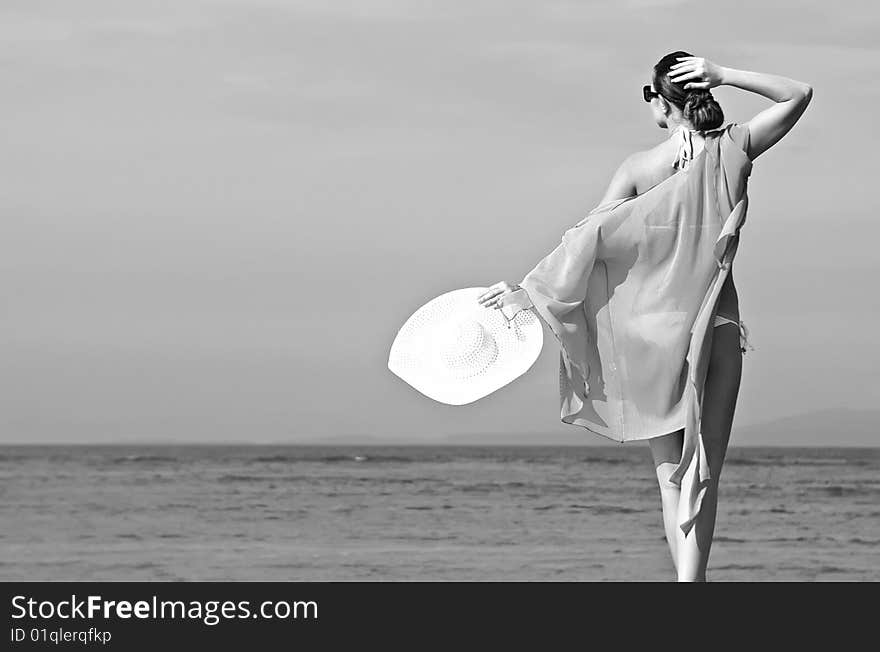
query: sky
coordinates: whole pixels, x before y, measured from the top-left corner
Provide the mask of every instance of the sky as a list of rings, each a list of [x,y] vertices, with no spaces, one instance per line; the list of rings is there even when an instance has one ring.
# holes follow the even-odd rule
[[[760,424],[824,410],[872,411],[880,404],[877,332],[880,223],[876,190],[880,89],[880,11],[869,1],[731,2],[498,0],[177,0],[152,2],[5,0],[0,7],[0,80],[4,89],[0,123],[0,306],[0,442],[290,442],[385,437],[427,444],[484,432],[534,437],[534,444],[575,433],[587,444],[605,443],[601,437],[559,421],[558,347],[547,329],[541,358],[527,374],[479,402],[454,408],[426,399],[387,370],[387,355],[398,328],[422,303],[452,289],[521,279],[601,199],[616,167],[626,156],[664,140],[640,91],[657,59],[680,48],[728,67],[785,75],[812,84],[815,97],[803,118],[782,142],[756,160],[750,183],[750,208],[733,271],[754,350],[746,354],[735,424],[749,433],[739,444],[762,444]],[[729,121],[746,121],[771,101],[738,89],[714,89]],[[827,443],[827,429],[803,428],[793,443]],[[845,442],[845,419],[834,441]]]

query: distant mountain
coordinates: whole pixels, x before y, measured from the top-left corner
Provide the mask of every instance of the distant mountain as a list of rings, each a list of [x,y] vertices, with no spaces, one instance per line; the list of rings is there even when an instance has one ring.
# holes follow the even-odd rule
[[[762,423],[739,427],[734,426],[733,445],[804,446],[880,446],[880,410],[867,410],[836,408],[831,408],[808,413],[786,417]]]
[[[880,446],[880,410],[865,410],[838,408],[831,408],[743,426],[734,425],[732,436],[732,446],[864,446],[869,447]],[[620,445],[615,442],[579,427],[571,426],[570,432],[538,433],[486,433],[458,434],[432,437],[425,443],[441,445]],[[418,443],[400,438],[395,440],[382,438],[381,443],[395,444]],[[368,443],[369,438],[350,438],[353,443]]]
[[[741,426],[733,425],[732,446],[866,446],[880,446],[880,410],[864,410],[833,408],[776,419],[766,422]],[[610,440],[578,427],[571,427],[571,432],[547,434],[535,433],[486,433],[451,435],[434,441],[439,444],[463,445],[467,444],[482,445],[620,445]]]

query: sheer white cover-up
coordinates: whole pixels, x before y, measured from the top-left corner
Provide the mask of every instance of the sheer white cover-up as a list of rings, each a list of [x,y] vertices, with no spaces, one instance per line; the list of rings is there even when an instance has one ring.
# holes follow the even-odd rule
[[[671,479],[683,488],[682,500],[687,500],[689,514],[680,525],[686,534],[692,528],[710,477],[701,425],[703,391],[720,293],[737,250],[748,207],[747,182],[753,165],[746,153],[749,133],[745,125],[734,124],[704,133],[705,148],[695,157],[681,146],[677,172],[640,195],[612,201],[599,206],[563,234],[561,243],[524,277],[518,289],[502,297],[501,306],[506,313],[531,306],[553,332],[560,345],[560,377],[561,420],[617,441],[644,440],[684,429],[683,455]]]

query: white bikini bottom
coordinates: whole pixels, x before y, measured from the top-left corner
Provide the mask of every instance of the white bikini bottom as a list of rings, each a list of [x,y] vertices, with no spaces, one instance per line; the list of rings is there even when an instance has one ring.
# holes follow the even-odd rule
[[[713,326],[717,327],[726,323],[730,323],[738,326],[740,331],[740,347],[742,352],[746,354],[747,348],[754,351],[754,348],[748,340],[748,330],[742,320],[738,322],[722,316],[716,315]]]

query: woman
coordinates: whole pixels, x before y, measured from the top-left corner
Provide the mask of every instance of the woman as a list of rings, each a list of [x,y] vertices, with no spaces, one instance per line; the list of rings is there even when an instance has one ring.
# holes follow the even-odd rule
[[[583,427],[617,441],[648,440],[659,484],[666,536],[679,581],[704,581],[715,524],[718,482],[728,443],[738,392],[747,330],[739,318],[738,300],[731,269],[748,206],[747,183],[755,159],[776,143],[794,126],[813,97],[810,85],[779,76],[733,69],[678,51],[663,57],[653,69],[652,84],[643,88],[644,99],[651,104],[653,120],[670,135],[654,148],[629,156],[618,168],[599,206],[563,235],[562,243],[517,284],[498,282],[478,299],[485,307],[502,308],[508,318],[521,309],[535,309],[560,341],[560,386],[563,422]],[[758,93],[776,102],[747,122],[721,127],[725,116],[709,90],[723,84]]]

